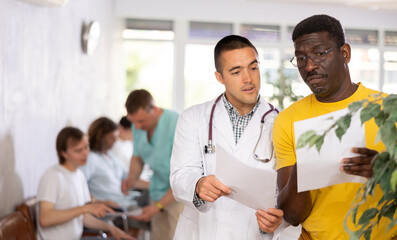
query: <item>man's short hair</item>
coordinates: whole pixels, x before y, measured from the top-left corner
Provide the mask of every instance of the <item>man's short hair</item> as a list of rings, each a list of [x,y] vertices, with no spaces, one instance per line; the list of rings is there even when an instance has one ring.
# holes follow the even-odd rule
[[[336,19],[330,16],[322,14],[324,15],[314,15],[303,20],[295,26],[292,35],[292,40],[294,41],[301,36],[307,34],[322,32],[328,32],[329,37],[340,47],[345,44],[345,37],[343,29],[341,23]]]
[[[130,129],[131,127],[131,122],[126,118],[128,117],[124,116],[120,119],[119,124],[119,125],[123,127],[125,129]]]
[[[214,51],[214,58],[216,71],[222,74],[222,66],[220,62],[220,57],[222,53],[222,52],[227,51],[238,49],[243,49],[241,48],[249,47],[255,50],[256,54],[258,54],[257,50],[253,44],[246,38],[238,35],[230,35],[221,39],[216,45]]]
[[[135,113],[141,108],[148,111],[154,107],[153,98],[151,94],[147,91],[143,89],[138,89],[140,90],[135,90],[131,92],[127,98],[125,105],[128,114],[132,114]]]
[[[57,137],[56,140],[56,148],[59,161],[61,165],[65,163],[66,159],[63,157],[62,152],[66,152],[68,148],[75,144],[83,139],[84,133],[80,130],[78,128],[72,127],[65,127],[59,132]]]
[[[91,150],[96,151],[100,151],[104,148],[102,144],[104,136],[109,133],[117,130],[117,125],[110,119],[106,117],[100,117],[91,123],[88,130],[89,142],[89,143]]]

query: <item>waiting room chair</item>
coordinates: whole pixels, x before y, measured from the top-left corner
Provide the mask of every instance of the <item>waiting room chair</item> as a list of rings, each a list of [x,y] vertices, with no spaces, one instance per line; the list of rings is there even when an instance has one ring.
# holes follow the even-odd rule
[[[36,240],[34,232],[32,234],[32,232],[27,221],[26,217],[21,214],[23,213],[18,212],[14,212],[12,213],[7,215],[0,218],[0,240]]]

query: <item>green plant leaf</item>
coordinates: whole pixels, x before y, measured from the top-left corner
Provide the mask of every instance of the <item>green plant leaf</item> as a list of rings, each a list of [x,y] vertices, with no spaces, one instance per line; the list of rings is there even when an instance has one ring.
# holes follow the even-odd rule
[[[335,133],[339,139],[340,140],[345,133],[346,131],[350,126],[352,114],[348,114],[343,117],[339,118],[336,123],[337,126],[337,130],[336,128]]]
[[[354,224],[358,224],[357,223],[356,219],[357,221],[357,216],[358,206],[356,207],[352,210],[352,220]]]
[[[304,133],[299,137],[297,145],[297,149],[304,147],[315,134],[316,136],[316,132],[314,130],[310,130]]]
[[[390,179],[393,169],[389,168],[388,167],[382,175],[382,179],[381,177],[379,184],[383,192],[384,193],[388,193],[390,191],[391,187],[390,183]]]
[[[380,111],[381,107],[379,104],[373,103],[368,103],[368,105],[364,107],[360,114],[360,118],[362,123],[363,123],[378,115]]]
[[[369,240],[370,240],[370,237],[372,232],[372,228],[367,229],[365,230],[363,236],[364,234],[364,239]]]
[[[362,108],[364,101],[356,101],[358,102],[354,102],[350,104],[349,104],[348,108],[350,112],[355,112],[361,108]]]
[[[372,209],[368,209],[363,213],[358,222],[359,225],[364,225],[368,224],[370,220],[374,218],[379,211],[379,210],[375,208],[370,208]]]
[[[376,123],[378,127],[382,126],[384,122],[388,119],[390,114],[383,111],[381,111],[378,113],[379,114],[375,116],[375,123]]]
[[[397,206],[396,204],[392,202],[392,204],[391,202],[389,206],[388,204],[388,207],[386,211],[384,212],[383,216],[389,218],[391,220],[393,220],[393,217],[396,211]]]
[[[354,234],[349,236],[349,240],[359,240],[361,235],[361,231],[359,230],[357,231],[356,231],[353,233]]]
[[[393,192],[396,192],[397,178],[397,169],[394,169],[394,170],[391,175],[390,181],[390,185]]]
[[[379,129],[381,136],[381,138],[383,142],[387,147],[394,146],[396,142],[397,138],[397,132],[396,127],[394,122],[390,122],[388,121],[384,123]]]
[[[387,198],[388,195],[383,195],[381,199],[379,201],[377,206],[379,206],[388,199]]]
[[[346,130],[343,129],[339,127],[336,129],[335,128],[335,133],[339,140],[341,141],[342,136],[345,134]]]
[[[397,224],[397,218],[396,218],[392,220],[389,224],[386,230],[386,233],[388,231]]]
[[[397,111],[392,111],[389,115],[387,119],[389,121],[393,122],[397,122]]]
[[[383,108],[385,112],[391,113],[397,109],[397,94],[389,94],[383,101]]]
[[[375,139],[375,145],[379,143],[381,140],[381,134],[379,130],[378,129]]]
[[[324,137],[326,136],[320,136],[316,141],[315,143],[317,151],[320,152],[322,146],[324,142]]]

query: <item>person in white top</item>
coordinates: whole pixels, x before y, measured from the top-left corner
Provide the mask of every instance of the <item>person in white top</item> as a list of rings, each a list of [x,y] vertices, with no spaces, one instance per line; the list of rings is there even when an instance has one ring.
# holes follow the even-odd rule
[[[38,239],[43,240],[63,239],[66,240],[77,240],[81,238],[84,227],[108,231],[118,240],[125,239],[135,239],[116,227],[100,220],[96,217],[103,217],[108,212],[114,211],[102,203],[90,203],[91,199],[89,193],[85,176],[78,168],[78,167],[86,164],[89,149],[87,137],[79,129],[72,127],[66,127],[60,131],[57,137],[56,146],[58,156],[60,164],[53,167],[45,172],[40,181],[37,195],[38,205],[37,209],[38,220],[39,218],[37,235]]]
[[[129,121],[125,115],[119,120],[118,129],[119,134],[117,139],[114,143],[110,151],[120,162],[123,168],[128,172],[130,168],[131,157],[133,154],[133,140],[132,125],[130,121]],[[149,189],[150,183],[150,179],[153,174],[153,172],[147,164],[144,164],[142,172],[139,177],[139,178],[133,188],[140,189]]]

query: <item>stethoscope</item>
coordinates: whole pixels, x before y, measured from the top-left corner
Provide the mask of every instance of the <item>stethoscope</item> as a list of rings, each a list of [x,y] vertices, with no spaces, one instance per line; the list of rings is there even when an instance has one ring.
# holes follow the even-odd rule
[[[204,146],[204,150],[205,154],[215,153],[215,147],[212,142],[212,124],[215,107],[221,98],[223,94],[221,94],[215,101],[212,107],[210,117],[209,126],[208,143],[209,144]],[[261,119],[261,125],[260,134],[256,144],[253,151],[253,155],[255,159],[261,161],[265,162],[269,162],[271,157],[270,155],[270,158],[260,159],[258,155],[255,153],[259,143],[262,136],[262,132],[265,118],[270,112],[274,111],[278,114],[279,112],[272,104],[268,103],[270,107],[268,111],[264,113]],[[273,155],[273,154],[274,153],[270,154]]]

